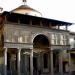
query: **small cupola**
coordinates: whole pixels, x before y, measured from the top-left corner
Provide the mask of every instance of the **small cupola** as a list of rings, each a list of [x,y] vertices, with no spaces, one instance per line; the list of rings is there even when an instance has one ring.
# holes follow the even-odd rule
[[[27,5],[27,0],[22,0],[23,2],[23,4],[15,9],[10,12],[12,12],[21,14],[28,15],[37,16],[41,17],[42,15],[40,12],[32,8]]]

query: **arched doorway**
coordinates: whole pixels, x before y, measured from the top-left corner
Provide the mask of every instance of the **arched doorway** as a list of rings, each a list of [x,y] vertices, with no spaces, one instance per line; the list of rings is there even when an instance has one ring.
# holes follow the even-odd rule
[[[46,47],[46,50],[49,46],[49,41],[47,37],[47,36],[40,34],[41,35],[37,35],[34,39],[33,42],[33,46],[34,48],[38,48],[45,49]]]
[[[38,35],[34,38],[33,43],[34,54],[33,61],[34,72],[42,73],[46,71],[48,71],[49,67],[49,59],[48,61],[49,57],[49,47],[50,45],[48,37],[44,35],[40,34],[41,35]]]

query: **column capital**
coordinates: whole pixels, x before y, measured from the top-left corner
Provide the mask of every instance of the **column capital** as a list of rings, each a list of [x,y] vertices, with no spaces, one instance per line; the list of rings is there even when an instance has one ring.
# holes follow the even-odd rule
[[[21,48],[17,48],[17,52],[21,52]]]
[[[7,49],[7,47],[2,48],[5,49]]]
[[[6,52],[8,48],[4,48],[4,49]]]
[[[21,48],[16,48],[19,50],[21,50]]]

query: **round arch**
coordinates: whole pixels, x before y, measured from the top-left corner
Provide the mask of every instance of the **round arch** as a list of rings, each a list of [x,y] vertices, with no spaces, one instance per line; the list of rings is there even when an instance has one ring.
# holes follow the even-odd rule
[[[38,34],[40,35],[35,36],[33,40],[33,47],[36,48],[49,48],[50,44],[50,42],[47,36],[42,34]]]

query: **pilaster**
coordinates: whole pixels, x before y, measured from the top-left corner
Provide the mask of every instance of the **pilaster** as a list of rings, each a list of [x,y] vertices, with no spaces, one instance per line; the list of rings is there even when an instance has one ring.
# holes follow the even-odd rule
[[[54,75],[53,64],[53,50],[50,50],[50,54],[51,66],[51,75]]]

